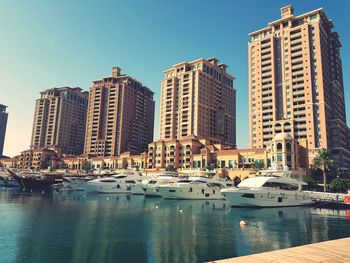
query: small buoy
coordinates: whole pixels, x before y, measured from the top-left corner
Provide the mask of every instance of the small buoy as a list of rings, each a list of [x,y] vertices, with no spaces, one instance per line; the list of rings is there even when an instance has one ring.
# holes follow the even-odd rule
[[[181,209],[178,211],[181,213],[184,211]]]
[[[241,220],[239,224],[241,225],[239,226],[244,226],[248,224],[246,221],[242,220]]]
[[[33,190],[30,190],[30,192],[33,192]]]
[[[156,205],[155,208],[158,208],[158,205]]]
[[[46,191],[42,191],[42,194],[46,193],[44,192]]]
[[[109,197],[107,197],[106,200],[109,200]]]

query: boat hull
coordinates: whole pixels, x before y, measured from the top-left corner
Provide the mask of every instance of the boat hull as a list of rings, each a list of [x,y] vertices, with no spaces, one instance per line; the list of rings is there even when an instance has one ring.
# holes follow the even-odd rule
[[[27,190],[50,190],[55,182],[54,180],[49,180],[39,179],[24,177],[16,176],[15,179],[22,188],[22,189]]]
[[[162,197],[160,193],[159,192],[158,188],[154,186],[150,186],[146,184],[147,185],[141,185],[141,187],[143,190],[145,196],[148,197]]]
[[[222,193],[223,197],[229,202],[231,206],[240,207],[277,207],[300,206],[310,205],[314,203],[313,202],[310,197],[307,193],[299,192],[275,191],[267,192],[263,191],[247,190],[242,191],[238,190],[223,190]]]
[[[91,182],[87,182],[81,185],[83,189],[87,192],[94,193],[105,193],[126,194],[144,194],[143,190],[142,189],[139,185],[135,184],[128,184],[121,182],[109,183]]]
[[[5,177],[1,177],[0,180],[0,187],[20,187],[20,186],[17,181],[11,178]]]
[[[158,190],[161,196],[165,199],[175,199],[196,200],[222,200],[224,199],[220,192],[221,188],[213,189],[215,188],[197,187],[188,187],[168,186],[159,186]]]

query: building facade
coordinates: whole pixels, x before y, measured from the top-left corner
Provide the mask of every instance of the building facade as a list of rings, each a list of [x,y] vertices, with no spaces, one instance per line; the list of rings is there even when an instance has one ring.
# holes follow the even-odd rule
[[[153,142],[148,145],[147,168],[150,169],[158,169],[158,170],[171,168],[180,169],[190,169],[194,168],[199,169],[205,168],[207,165],[211,163],[211,156],[209,156],[205,150],[209,147],[214,148],[213,142],[206,139],[191,135],[191,136],[182,137],[178,139],[168,139],[160,140]],[[220,148],[223,147],[220,143]]]
[[[8,116],[8,112],[6,112],[6,110],[7,106],[0,104],[0,158],[3,154],[3,150],[5,138],[7,123]]]
[[[60,163],[60,156],[54,151],[49,149],[43,148],[34,148],[36,149],[32,149],[26,150],[21,152],[18,163],[18,168],[22,170],[33,169],[37,170],[50,168],[58,168],[58,167]]]
[[[41,92],[41,98],[36,101],[34,120],[31,143],[31,148],[52,148],[59,149],[64,154],[80,155],[83,152],[85,131],[87,105],[88,101],[88,92],[84,92],[79,88],[62,87],[60,88],[53,88]]]
[[[249,61],[249,78],[250,146],[256,148],[262,148],[267,146],[275,135],[282,132],[289,132],[297,141],[307,139],[310,163],[321,148],[329,149],[338,163],[345,168],[350,168],[350,158],[348,132],[345,113],[344,91],[340,53],[341,46],[338,34],[333,29],[333,23],[326,15],[322,8],[298,16],[294,15],[292,6],[281,7],[281,18],[270,23],[264,28],[249,34],[251,40],[248,45]]]
[[[236,149],[230,148],[222,144],[213,144],[213,142],[207,139],[194,136],[183,137],[179,139],[172,139],[160,140],[150,143],[148,149],[145,170],[149,173],[159,171],[172,170],[168,168],[174,168],[181,173],[196,173],[200,171],[205,171],[209,166],[214,167],[220,176],[227,176],[233,179],[237,177],[241,180],[247,177],[255,176],[257,171],[261,169],[266,169],[270,167],[274,167],[282,170],[285,169],[291,170],[296,176],[303,177],[307,176],[309,167],[308,158],[307,139],[297,141],[288,133],[278,133],[272,140],[268,147],[264,148]],[[255,163],[259,164],[258,168]]]
[[[174,65],[172,68],[164,72],[164,78],[161,83],[161,106],[160,135],[161,139],[176,139],[188,136],[195,136],[209,138],[218,143],[222,143],[236,147],[236,91],[233,86],[234,77],[229,74],[226,70],[227,66],[224,64],[219,64],[216,58],[210,59],[200,59],[190,62],[185,62]]]
[[[147,145],[153,140],[154,118],[154,109],[155,103],[153,99],[153,92],[135,79],[125,74],[121,74],[121,69],[115,66],[112,71],[112,76],[93,81],[93,85],[90,89],[84,153],[105,157],[112,156],[117,156],[124,152],[140,153],[147,150]]]

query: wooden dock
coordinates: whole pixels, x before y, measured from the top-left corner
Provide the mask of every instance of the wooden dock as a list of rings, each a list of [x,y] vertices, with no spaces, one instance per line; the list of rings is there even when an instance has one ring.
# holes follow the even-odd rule
[[[344,238],[335,240],[322,242],[306,245],[290,248],[255,254],[251,255],[215,261],[211,262],[220,263],[233,263],[237,262],[244,263],[253,263],[257,262],[262,263],[292,263],[299,263],[303,262],[308,263],[341,263],[350,262],[350,238]]]

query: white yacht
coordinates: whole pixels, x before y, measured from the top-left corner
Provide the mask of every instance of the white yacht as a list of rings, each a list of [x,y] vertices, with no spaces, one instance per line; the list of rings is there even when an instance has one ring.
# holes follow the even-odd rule
[[[247,207],[273,207],[296,206],[308,205],[313,203],[313,202],[310,196],[307,192],[302,191],[302,187],[305,183],[292,178],[292,174],[286,170],[282,176],[276,176],[277,171],[265,170],[267,171],[261,171],[261,175],[253,178],[248,178],[244,180],[235,188],[231,188],[223,189],[221,192],[224,198],[228,200],[232,206]]]
[[[142,181],[143,178],[139,175],[133,174],[130,175],[120,174],[118,175],[113,175],[109,177],[100,178],[88,181],[82,185],[85,191],[89,192],[102,193],[118,193],[139,194],[144,194],[144,191],[138,183]]]
[[[158,191],[163,198],[168,199],[209,199],[207,200],[224,199],[220,192],[223,188],[234,185],[231,182],[222,180],[218,180],[202,177],[187,177],[189,178],[179,180],[173,183],[169,183],[165,185],[158,186]]]
[[[154,197],[161,197],[161,196],[158,189],[159,186],[164,185],[171,183],[174,183],[179,180],[179,177],[172,176],[168,175],[162,175],[155,178],[146,179],[142,181],[140,185],[142,188],[144,192],[145,196]]]
[[[85,183],[94,179],[92,176],[65,176],[67,177],[63,177],[63,186],[69,189],[76,191],[83,191],[85,190],[83,186]]]

